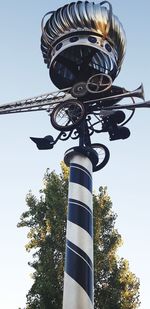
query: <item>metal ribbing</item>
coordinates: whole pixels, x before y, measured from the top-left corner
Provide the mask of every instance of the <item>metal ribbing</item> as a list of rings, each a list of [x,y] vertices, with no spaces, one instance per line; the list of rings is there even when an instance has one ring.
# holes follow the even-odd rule
[[[112,23],[109,18],[109,14],[108,10],[99,3],[90,2],[86,1],[78,1],[65,5],[54,12],[52,14],[45,24],[41,39],[41,47],[46,64],[50,62],[49,56],[51,58],[49,51],[50,51],[54,42],[65,34],[72,32],[79,31],[91,31],[99,34],[110,41],[115,50],[115,55],[119,69],[123,60],[126,48],[126,38],[125,33],[123,27],[118,18],[118,17],[113,14],[112,17]],[[108,34],[106,29],[109,28]]]
[[[78,154],[74,154],[70,161],[70,180],[69,184],[68,207],[67,227],[66,242],[66,252],[65,265],[64,284],[63,309],[93,309],[94,306],[93,301],[94,288],[93,271],[93,216],[92,193],[92,164],[88,157]]]

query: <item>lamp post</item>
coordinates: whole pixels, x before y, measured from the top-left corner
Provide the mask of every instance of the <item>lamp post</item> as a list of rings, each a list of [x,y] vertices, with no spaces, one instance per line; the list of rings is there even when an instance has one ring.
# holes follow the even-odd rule
[[[144,93],[142,84],[135,91],[129,91],[121,87],[112,84],[120,71],[125,52],[126,42],[124,30],[119,20],[113,13],[111,4],[106,0],[99,3],[77,1],[66,5],[55,11],[48,12],[42,20],[41,48],[44,60],[48,67],[51,80],[59,90],[39,96],[11,103],[0,105],[0,114],[10,114],[35,111],[47,111],[52,125],[58,132],[56,139],[50,135],[43,137],[30,137],[40,150],[52,149],[58,141],[65,141],[69,139],[79,140],[79,145],[66,151],[64,161],[70,168],[66,244],[63,305],[63,309],[94,309],[93,245],[93,217],[92,194],[92,173],[102,169],[107,163],[109,159],[109,151],[106,146],[98,143],[92,144],[92,134],[108,133],[110,141],[129,138],[130,130],[125,126],[132,118],[136,108],[150,108],[150,101],[139,103],[135,103],[135,97],[144,100]],[[131,99],[131,104],[118,103],[127,97]],[[126,114],[128,110],[130,114]]]

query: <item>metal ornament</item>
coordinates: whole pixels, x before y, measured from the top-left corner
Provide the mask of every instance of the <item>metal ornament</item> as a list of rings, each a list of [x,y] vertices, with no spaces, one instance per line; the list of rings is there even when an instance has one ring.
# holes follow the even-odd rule
[[[86,82],[80,82],[78,83],[77,83],[72,87],[70,92],[72,96],[76,98],[80,98],[85,97],[88,93],[87,85]]]
[[[52,149],[57,142],[70,139],[79,141],[79,145],[70,149],[65,153],[65,162],[70,168],[69,195],[67,227],[66,254],[64,284],[63,309],[94,309],[93,296],[94,287],[93,272],[93,240],[92,185],[92,173],[100,170],[106,166],[110,156],[108,148],[104,145],[99,143],[92,143],[92,134],[107,133],[110,141],[127,139],[130,135],[130,131],[125,125],[131,120],[137,108],[150,108],[150,101],[139,103],[136,99],[144,100],[144,92],[142,83],[135,91],[129,91],[124,88],[112,84],[120,71],[126,48],[126,39],[124,29],[117,16],[113,14],[112,7],[108,0],[97,3],[85,1],[77,1],[63,6],[54,11],[50,11],[43,17],[42,22],[41,48],[44,60],[49,70],[50,79],[58,89],[53,92],[18,101],[0,105],[0,115],[39,111],[47,111],[52,126],[59,132],[54,139],[50,134],[44,137],[30,137],[39,150],[45,150]],[[123,103],[128,98],[131,102]]]

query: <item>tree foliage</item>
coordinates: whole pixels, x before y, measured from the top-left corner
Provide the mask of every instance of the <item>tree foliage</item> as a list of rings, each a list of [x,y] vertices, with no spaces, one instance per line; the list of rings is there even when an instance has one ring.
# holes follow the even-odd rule
[[[95,266],[95,309],[134,309],[139,307],[139,281],[133,273],[129,269],[129,265],[128,261],[124,259],[117,256],[117,249],[122,245],[122,241],[121,236],[115,228],[116,214],[113,213],[112,208],[112,204],[109,196],[108,196],[106,188],[100,187],[99,191],[99,195],[93,197],[94,211],[94,244]]]
[[[38,200],[30,191],[26,199],[28,210],[23,213],[17,227],[29,227],[28,237],[29,241],[26,247],[26,251],[34,250],[33,259],[32,263],[28,263],[34,268],[33,279],[33,284],[27,295],[27,302],[26,309],[57,309],[62,308],[63,282],[64,255],[65,251],[66,217],[66,213],[68,194],[68,168],[62,163],[62,172],[59,176],[54,172],[47,171],[44,178],[44,187],[40,192],[40,197]],[[112,210],[112,204],[107,192],[106,188],[100,187],[99,194],[93,195],[94,217],[94,250],[95,282],[95,309],[135,309],[139,307],[139,281],[133,273],[129,269],[129,265],[128,261],[117,256],[117,249],[122,243],[121,236],[115,228],[116,215]]]

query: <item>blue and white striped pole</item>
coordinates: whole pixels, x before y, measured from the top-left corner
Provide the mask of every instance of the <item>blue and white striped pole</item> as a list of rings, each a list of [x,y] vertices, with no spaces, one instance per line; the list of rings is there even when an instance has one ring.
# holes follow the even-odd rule
[[[65,161],[70,167],[70,175],[68,199],[68,212],[67,221],[66,244],[65,266],[64,279],[63,309],[94,309],[94,287],[93,264],[93,213],[92,190],[92,162],[87,156],[77,151],[77,153],[72,147],[65,155]]]

